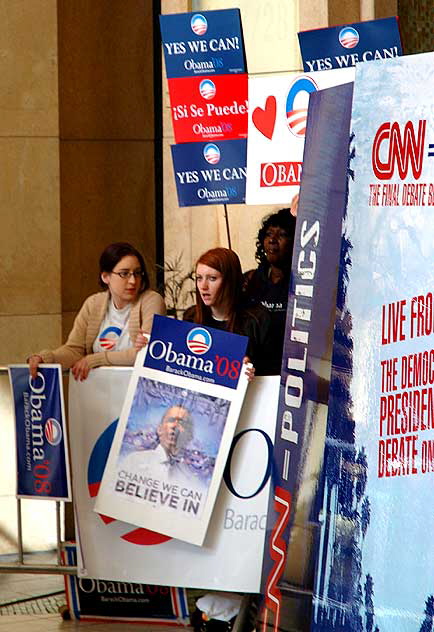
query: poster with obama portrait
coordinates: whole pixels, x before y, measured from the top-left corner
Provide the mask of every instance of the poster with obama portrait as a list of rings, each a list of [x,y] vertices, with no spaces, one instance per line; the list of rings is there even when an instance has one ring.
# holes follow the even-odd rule
[[[356,68],[351,128],[354,145],[348,203],[341,243],[337,309],[323,472],[323,492],[319,508],[318,550],[311,632],[429,632],[434,628],[434,545],[431,535],[434,530],[433,494],[434,486],[434,318],[433,313],[434,257],[434,52],[389,60],[364,63]]]
[[[243,363],[247,342],[247,337],[155,315],[149,343],[138,356],[94,508],[97,512],[200,546],[203,541],[221,480],[247,385],[246,367]]]

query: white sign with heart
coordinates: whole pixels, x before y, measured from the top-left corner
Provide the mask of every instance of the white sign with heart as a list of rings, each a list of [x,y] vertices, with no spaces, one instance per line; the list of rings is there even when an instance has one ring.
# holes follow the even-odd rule
[[[355,72],[354,68],[340,69],[302,74],[294,72],[276,77],[249,77],[249,111],[247,165],[246,204],[282,204],[288,207],[293,197],[299,192],[307,117],[309,95],[315,91],[353,81]]]

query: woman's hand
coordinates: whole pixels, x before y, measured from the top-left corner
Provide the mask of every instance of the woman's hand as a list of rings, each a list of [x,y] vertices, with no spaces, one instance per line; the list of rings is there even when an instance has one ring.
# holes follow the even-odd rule
[[[79,360],[72,366],[71,370],[76,381],[82,381],[86,380],[89,374],[90,370],[89,364],[86,356],[84,356]]]
[[[252,382],[255,375],[255,369],[253,365],[250,366],[246,368],[246,376],[249,383]],[[246,355],[243,359],[243,364],[250,364],[251,362],[250,360]]]
[[[136,352],[138,352],[144,347],[148,344],[149,338],[149,334],[146,333],[139,329],[139,333],[137,335],[134,345]]]
[[[299,199],[299,194],[296,194],[292,199],[290,205],[290,212],[295,218],[297,215]]]
[[[28,358],[29,370],[31,378],[34,379],[37,377],[37,373],[39,365],[39,364],[43,363],[43,360],[41,356],[37,354],[34,354]]]

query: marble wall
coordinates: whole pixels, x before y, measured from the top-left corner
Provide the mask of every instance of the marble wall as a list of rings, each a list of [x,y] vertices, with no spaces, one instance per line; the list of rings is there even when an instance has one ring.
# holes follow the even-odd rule
[[[55,0],[1,0],[0,5],[0,82],[0,209],[1,219],[0,242],[1,247],[0,280],[0,365],[24,361],[32,349],[58,344],[61,336],[61,292],[58,111],[57,17]],[[0,553],[14,551],[17,531],[16,516],[14,438],[11,404],[7,375],[3,372],[0,376],[0,459],[3,474],[0,481]],[[46,501],[23,501],[23,533],[25,546],[32,551],[51,546],[55,543],[54,504]]]

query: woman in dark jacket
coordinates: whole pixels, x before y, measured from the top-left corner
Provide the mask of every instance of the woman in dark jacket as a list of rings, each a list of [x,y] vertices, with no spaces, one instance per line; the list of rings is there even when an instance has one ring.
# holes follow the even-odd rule
[[[201,255],[196,264],[196,305],[188,309],[184,315],[184,320],[247,336],[249,340],[247,350],[248,359],[254,364],[256,375],[265,375],[270,374],[270,360],[272,353],[270,342],[270,317],[266,310],[260,306],[242,307],[242,273],[239,259],[234,251],[224,248],[214,248]]]
[[[273,357],[271,362],[272,374],[280,373],[289,288],[290,273],[296,221],[289,208],[284,208],[275,213],[264,218],[257,237],[255,257],[259,264],[257,268],[249,271],[244,275],[243,292],[245,306],[250,307],[260,304],[269,312],[272,325],[272,337]]]

